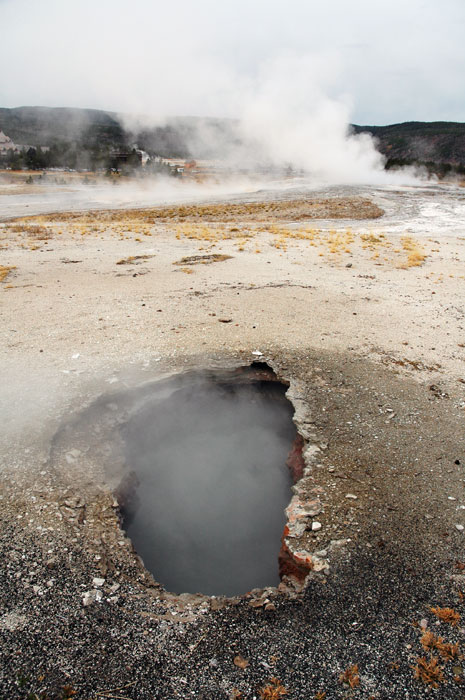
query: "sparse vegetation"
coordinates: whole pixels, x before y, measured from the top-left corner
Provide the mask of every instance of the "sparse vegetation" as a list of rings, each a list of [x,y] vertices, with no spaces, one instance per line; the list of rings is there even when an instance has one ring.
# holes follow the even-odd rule
[[[430,630],[425,630],[421,638],[420,643],[425,651],[431,651],[436,650],[440,653],[444,660],[449,661],[459,656],[459,646],[457,642],[456,644],[445,642],[443,637],[435,636]]]
[[[143,210],[124,210],[58,213],[45,216],[25,217],[3,226],[2,248],[7,247],[14,241],[33,252],[53,237],[102,237],[115,236],[120,240],[141,243],[148,237],[173,236],[180,242],[187,240],[197,245],[198,255],[188,255],[176,261],[175,265],[189,266],[227,260],[232,247],[238,252],[259,255],[266,252],[268,245],[285,255],[292,247],[304,250],[307,246],[328,264],[334,267],[345,265],[350,268],[353,260],[369,257],[375,265],[406,269],[420,267],[435,250],[406,235],[396,240],[379,231],[358,232],[348,228],[343,230],[318,228],[309,224],[285,223],[287,218],[292,218],[300,211],[311,217],[321,209],[327,216],[337,218],[341,210],[352,208],[355,217],[359,211],[359,198],[331,199],[322,200],[291,200],[283,202],[262,202],[233,204],[185,205]],[[142,260],[144,256],[129,256],[123,264]],[[229,245],[229,251],[221,251],[222,245]],[[440,275],[434,282],[444,281]],[[344,263],[348,256],[351,263]],[[235,225],[230,225],[230,220],[234,220]],[[222,252],[211,252],[216,249]]]
[[[425,657],[418,657],[416,665],[412,667],[414,671],[414,677],[424,683],[424,684],[432,686],[434,688],[438,688],[440,683],[444,682],[443,667],[439,665],[439,658],[431,655],[429,659]]]
[[[12,270],[16,269],[16,266],[6,266],[0,265],[0,282],[4,282]]]
[[[264,221],[286,220],[295,221],[323,218],[336,219],[376,219],[383,215],[383,210],[369,200],[361,197],[336,197],[321,199],[306,199],[265,202],[229,203],[168,206],[151,209],[118,211],[111,210],[98,212],[99,220],[114,223],[129,216],[147,224],[153,224],[158,221],[195,222],[209,222]],[[78,212],[67,214],[68,220],[77,219],[87,220],[87,224],[95,218],[95,212],[84,214]],[[63,214],[50,215],[50,221],[63,220]],[[234,226],[229,231],[235,233]]]
[[[259,694],[261,700],[278,700],[288,694],[288,690],[284,687],[279,679],[273,676],[267,684],[260,689]]]
[[[352,690],[360,685],[360,679],[359,675],[358,664],[353,664],[346,669],[339,677],[339,683],[349,685]]]
[[[219,254],[207,254],[209,255],[188,256],[182,258],[178,261],[173,262],[173,265],[184,265],[207,264],[216,262],[220,262],[233,258],[229,255]]]
[[[453,626],[457,626],[460,621],[460,614],[453,609],[448,607],[444,608],[436,607],[432,607],[431,610],[441,622],[447,623]]]
[[[137,264],[138,264],[143,261],[154,257],[154,255],[145,254],[143,255],[136,255],[121,259],[115,263],[118,265]]]
[[[425,253],[424,249],[416,240],[409,236],[402,236],[401,241],[403,250],[407,253],[407,262],[404,267],[412,267],[421,266],[427,257]]]

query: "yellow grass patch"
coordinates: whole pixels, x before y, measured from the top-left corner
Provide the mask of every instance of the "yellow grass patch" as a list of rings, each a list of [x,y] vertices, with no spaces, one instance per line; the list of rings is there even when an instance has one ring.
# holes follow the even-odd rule
[[[5,281],[12,270],[16,269],[16,266],[6,266],[0,265],[0,282],[4,282]]]

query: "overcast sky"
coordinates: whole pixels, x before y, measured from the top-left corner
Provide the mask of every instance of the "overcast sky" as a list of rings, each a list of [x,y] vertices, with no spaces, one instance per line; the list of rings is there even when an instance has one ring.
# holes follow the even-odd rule
[[[38,105],[87,107],[162,115],[202,115],[237,116],[243,96],[259,88],[262,75],[268,80],[281,59],[294,67],[293,89],[311,96],[315,89],[344,104],[352,121],[362,124],[382,124],[410,120],[465,120],[465,0],[227,0],[55,0],[0,0],[0,106]]]

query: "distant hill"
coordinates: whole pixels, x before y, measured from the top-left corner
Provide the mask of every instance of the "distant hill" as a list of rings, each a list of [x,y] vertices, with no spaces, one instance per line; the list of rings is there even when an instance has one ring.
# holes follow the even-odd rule
[[[136,143],[140,149],[162,156],[184,158],[197,157],[212,157],[219,155],[215,150],[217,144],[223,140],[233,143],[236,138],[233,133],[235,124],[233,120],[190,117],[170,119],[166,125],[148,128],[127,128],[116,113],[90,109],[34,107],[0,108],[0,129],[16,143],[34,146],[51,147],[58,143],[67,142],[70,146],[88,150],[105,147],[117,149],[130,148]]]
[[[111,113],[98,110],[84,109],[34,107],[21,107],[12,109],[0,108],[0,127],[15,143],[36,146],[50,146],[61,141],[92,145],[101,144],[121,145],[125,143],[126,135],[116,115]]]
[[[457,122],[404,122],[404,123],[382,126],[363,126],[353,125],[354,133],[369,132],[376,138],[379,151],[387,157],[387,167],[409,164],[423,164],[432,169],[437,169],[441,171],[455,170],[461,173],[465,173],[465,124]]]
[[[223,155],[218,151],[219,143],[229,151],[240,145],[235,120],[189,117],[171,118],[165,126],[129,129],[116,113],[90,109],[31,107],[0,108],[0,129],[16,143],[34,146],[56,147],[65,145],[74,152],[93,153],[95,162],[97,151],[102,158],[102,151],[129,149],[137,142],[138,147],[150,153],[167,157],[192,158],[214,158]],[[375,137],[380,151],[386,158],[386,167],[390,168],[407,164],[424,164],[429,170],[443,174],[453,171],[465,174],[465,124],[454,122],[407,122],[386,126],[369,126],[351,125],[353,133],[369,132]]]

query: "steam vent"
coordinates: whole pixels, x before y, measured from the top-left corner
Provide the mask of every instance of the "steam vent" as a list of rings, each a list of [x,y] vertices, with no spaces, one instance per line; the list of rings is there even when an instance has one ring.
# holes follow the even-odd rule
[[[65,424],[54,436],[51,458],[52,464],[64,466],[70,490],[82,490],[82,484],[95,491],[95,503],[102,498],[113,500],[116,535],[127,534],[127,542],[142,561],[145,574],[170,594],[200,594],[204,596],[231,597],[244,595],[255,589],[278,587],[285,576],[299,585],[315,565],[309,554],[293,544],[307,526],[308,517],[293,486],[304,474],[303,439],[296,429],[293,403],[286,397],[290,385],[281,381],[266,363],[254,362],[248,366],[224,369],[186,371],[103,395]],[[92,517],[87,507],[83,517]]]

